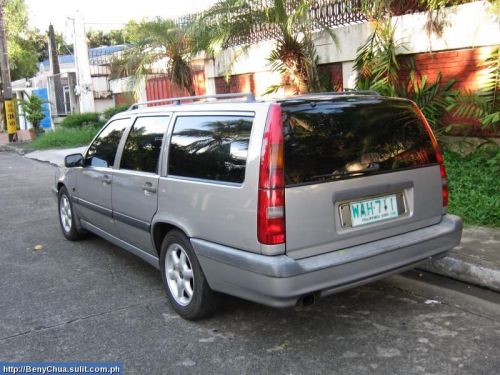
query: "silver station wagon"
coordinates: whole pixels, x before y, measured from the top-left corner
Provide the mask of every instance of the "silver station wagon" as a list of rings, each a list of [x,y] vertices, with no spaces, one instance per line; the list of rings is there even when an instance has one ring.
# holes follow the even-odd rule
[[[347,92],[309,95],[273,101],[256,101],[250,93],[169,99],[164,106],[157,102],[139,103],[112,118],[97,135],[84,154],[69,155],[56,175],[54,191],[58,198],[59,217],[63,235],[70,240],[79,240],[88,230],[136,255],[160,270],[168,299],[175,310],[185,319],[201,319],[214,311],[222,293],[276,307],[313,303],[316,298],[357,286],[411,268],[427,260],[441,257],[461,241],[462,219],[447,213],[448,190],[443,159],[435,138],[421,111],[411,101],[384,97],[372,92]]]

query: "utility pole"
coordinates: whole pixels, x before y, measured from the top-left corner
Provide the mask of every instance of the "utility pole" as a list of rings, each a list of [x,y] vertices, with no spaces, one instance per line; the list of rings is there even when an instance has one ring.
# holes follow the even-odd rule
[[[78,88],[77,92],[79,96],[80,113],[87,112],[95,112],[95,108],[93,87],[90,69],[90,65],[88,53],[88,49],[83,18],[79,12],[76,12],[74,20],[74,49],[77,72],[77,86]]]
[[[15,116],[14,105],[12,98],[12,91],[10,75],[9,62],[7,51],[6,30],[4,20],[4,1],[0,0],[0,64],[2,83],[3,92],[4,110],[9,138],[12,142],[12,139],[17,130],[17,125]],[[2,130],[6,129],[2,124]]]
[[[61,114],[65,113],[64,103],[63,90],[61,82],[60,69],[57,49],[54,29],[52,24],[50,24],[48,33],[49,49],[49,57],[52,76],[53,84],[53,91],[56,103],[56,111],[52,111],[58,116]]]

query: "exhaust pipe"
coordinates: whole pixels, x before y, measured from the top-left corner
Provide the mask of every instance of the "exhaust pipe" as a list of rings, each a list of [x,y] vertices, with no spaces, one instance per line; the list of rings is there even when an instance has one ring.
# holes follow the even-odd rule
[[[315,302],[315,295],[313,294],[308,294],[310,295],[306,295],[301,298],[300,302],[302,306],[310,306],[314,304]]]

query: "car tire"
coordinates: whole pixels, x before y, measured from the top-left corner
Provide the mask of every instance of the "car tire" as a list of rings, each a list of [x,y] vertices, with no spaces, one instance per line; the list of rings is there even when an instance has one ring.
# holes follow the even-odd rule
[[[82,230],[77,227],[77,219],[76,212],[74,211],[72,202],[67,190],[64,186],[59,190],[58,197],[58,203],[59,221],[63,234],[65,238],[71,241],[76,241],[81,239],[85,236],[86,232]]]
[[[199,320],[207,317],[214,313],[217,307],[219,297],[218,294],[211,290],[206,279],[189,240],[183,233],[177,230],[172,230],[165,237],[161,245],[160,265],[163,283],[169,301],[176,312],[183,318],[189,320]]]

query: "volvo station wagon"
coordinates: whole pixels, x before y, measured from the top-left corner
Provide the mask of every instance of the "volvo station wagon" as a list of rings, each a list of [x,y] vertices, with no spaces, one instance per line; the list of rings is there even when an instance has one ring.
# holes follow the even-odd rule
[[[429,124],[415,104],[408,100],[383,97],[373,92],[346,92],[298,96],[277,100],[256,101],[251,94],[235,94],[182,98],[135,104],[127,111],[115,115],[101,130],[83,154],[68,155],[56,176],[53,191],[57,197],[59,218],[63,235],[69,240],[77,240],[91,232],[136,255],[160,270],[167,297],[175,311],[186,319],[200,319],[214,312],[223,293],[274,307],[286,307],[313,303],[315,299],[413,268],[423,262],[441,257],[460,242],[462,227],[461,218],[447,214],[448,188],[443,158]]]

